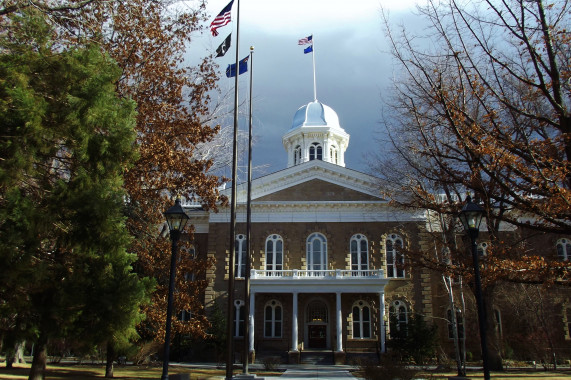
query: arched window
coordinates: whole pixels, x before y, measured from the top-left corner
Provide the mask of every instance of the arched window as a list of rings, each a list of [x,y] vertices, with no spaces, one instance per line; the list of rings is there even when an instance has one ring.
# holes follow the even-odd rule
[[[457,308],[456,311],[456,319],[457,333],[458,339],[464,339],[465,337],[464,326],[464,319],[461,310]],[[448,335],[449,339],[454,339],[453,332],[453,327],[452,312],[450,308],[447,311],[448,331]]]
[[[320,144],[316,142],[313,142],[309,149],[309,159],[312,160],[322,160],[323,158],[322,148]]]
[[[367,339],[371,338],[371,310],[369,305],[365,301],[360,300],[353,305],[352,315],[353,319],[353,339]]]
[[[267,237],[266,242],[266,270],[271,271],[281,271],[283,268],[283,240],[281,236],[276,234],[274,234]],[[281,273],[270,273],[270,275],[277,276],[281,275]]]
[[[564,261],[568,261],[571,257],[571,240],[566,238],[563,238],[558,240],[556,246],[558,259]]]
[[[246,261],[247,255],[246,257],[247,241],[245,235],[240,234],[236,236],[235,245],[235,266],[234,273],[235,277],[239,278],[245,276],[246,266]]]
[[[317,300],[310,302],[307,307],[306,322],[311,323],[317,322],[320,323],[328,323],[328,313],[327,306],[324,302]]]
[[[180,251],[180,255],[178,259],[179,263],[180,264],[184,260],[192,260],[196,259],[196,250],[194,245],[189,245],[191,246],[181,248]],[[184,275],[184,280],[187,281],[194,281],[195,279],[195,273],[193,272],[185,272]]]
[[[234,300],[234,310],[233,327],[234,337],[244,337],[244,310],[243,306],[245,305],[244,301],[240,300]]]
[[[389,309],[390,326],[390,331],[391,337],[395,337],[402,333],[406,335],[408,320],[408,310],[406,305],[404,301],[400,300],[395,300],[391,305]]]
[[[280,301],[272,300],[267,303],[265,307],[264,318],[265,323],[264,328],[264,337],[271,338],[282,338],[282,332],[283,310]]]
[[[501,338],[503,334],[502,324],[501,311],[498,309],[496,307],[493,311],[494,315],[494,319],[495,323],[496,323],[495,328],[499,337]]]
[[[297,165],[301,163],[301,146],[297,145],[294,150],[294,165]]]
[[[477,247],[477,251],[480,257],[485,256],[487,256],[487,252],[489,245],[487,242],[480,242]]]
[[[327,245],[326,238],[322,234],[318,233],[313,233],[308,237],[307,242],[306,257],[307,263],[307,267],[311,276],[324,276],[327,268]]]
[[[353,275],[360,275],[359,271],[368,270],[368,243],[367,239],[364,235],[360,234],[356,234],[351,237],[350,242],[351,264],[351,270],[353,271]]]
[[[331,146],[330,147],[330,162],[335,163],[333,164],[338,164],[338,155],[337,148],[333,145]]]
[[[403,267],[404,263],[404,255],[398,250],[403,248],[403,242],[400,236],[395,234],[391,234],[386,240],[386,257],[387,277],[398,278],[405,278],[405,272]]]
[[[182,312],[178,314],[178,318],[180,321],[187,322],[191,320],[192,316],[191,312],[188,310],[182,310]]]

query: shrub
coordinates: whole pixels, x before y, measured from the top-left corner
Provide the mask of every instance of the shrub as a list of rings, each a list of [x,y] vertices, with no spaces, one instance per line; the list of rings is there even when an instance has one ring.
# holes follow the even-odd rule
[[[391,323],[391,339],[389,342],[390,347],[396,351],[403,357],[412,358],[416,364],[420,365],[424,364],[427,360],[435,356],[437,345],[437,330],[436,326],[427,324],[421,315],[414,314],[409,319],[405,328],[398,330],[392,326],[397,326],[396,322]]]
[[[364,379],[369,380],[391,380],[395,379],[404,380],[411,380],[415,378],[420,371],[420,369],[410,367],[401,361],[398,355],[385,354],[383,355],[379,364],[368,362],[361,364],[360,371]]]
[[[277,369],[279,364],[281,363],[281,359],[278,357],[266,357],[263,361],[263,365],[265,370],[268,371],[273,371]]]

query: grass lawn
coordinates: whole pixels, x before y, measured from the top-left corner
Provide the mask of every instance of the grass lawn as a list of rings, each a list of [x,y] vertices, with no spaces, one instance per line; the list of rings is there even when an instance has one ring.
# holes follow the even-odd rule
[[[562,370],[545,372],[531,369],[528,370],[512,369],[501,372],[491,372],[491,378],[494,380],[515,380],[519,379],[528,380],[569,380],[571,377],[571,370],[567,369]],[[457,372],[423,372],[417,377],[424,379],[448,379],[448,377],[456,376]],[[468,372],[467,377],[471,379],[483,379],[483,372]]]
[[[62,380],[66,379],[83,380],[103,379],[105,372],[105,366],[93,364],[48,364],[47,369],[46,378],[52,380]],[[147,379],[160,379],[162,372],[162,367],[158,366],[142,366],[126,365],[126,366],[114,366],[114,378],[126,380]],[[194,368],[171,366],[169,368],[169,374],[174,374],[189,373],[192,380],[220,379],[225,377],[225,368],[220,369],[200,368]],[[0,379],[28,379],[30,364],[15,364],[13,369],[6,369],[5,366],[0,367]],[[259,376],[280,376],[281,372],[259,372]],[[242,369],[235,369],[233,373],[237,374],[241,373]]]
[[[65,364],[48,364],[46,378],[50,380],[83,380],[104,379],[104,364]],[[571,369],[565,368],[560,370],[547,372],[530,369],[512,369],[501,372],[491,372],[492,380],[514,380],[518,379],[529,380],[571,380]],[[126,380],[149,379],[159,379],[163,368],[159,366],[141,366],[127,365],[114,367],[114,378]],[[192,380],[224,379],[225,375],[225,369],[181,367],[177,366],[169,366],[169,374],[189,373]],[[13,369],[4,368],[5,363],[0,363],[0,379],[27,379],[29,372],[30,364],[15,364]],[[420,372],[417,378],[430,380],[445,379],[451,376],[455,376],[455,372],[448,371]],[[263,377],[276,377],[283,373],[278,371],[271,372],[263,371],[257,372],[249,371]],[[483,372],[468,372],[467,377],[471,379],[483,379]],[[359,371],[353,371],[354,376],[359,376]],[[241,373],[241,369],[235,369],[235,374]]]

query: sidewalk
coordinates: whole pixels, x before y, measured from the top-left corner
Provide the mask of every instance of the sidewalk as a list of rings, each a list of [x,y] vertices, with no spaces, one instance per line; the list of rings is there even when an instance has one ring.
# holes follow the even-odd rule
[[[286,370],[284,371],[281,376],[265,376],[265,380],[272,379],[287,379],[291,380],[308,379],[358,379],[349,372],[354,367],[347,365],[325,365],[283,364],[279,367]],[[173,363],[174,365],[183,367],[208,368],[221,368],[214,363],[194,363],[190,364],[178,363]],[[250,370],[262,370],[264,365],[257,363],[249,365]],[[224,376],[214,376],[209,378],[209,380],[220,379],[224,379]]]
[[[335,366],[316,366],[306,367],[300,366],[296,368],[291,368],[286,370],[286,372],[279,378],[290,379],[356,379],[347,369],[341,368],[337,368],[341,366]]]

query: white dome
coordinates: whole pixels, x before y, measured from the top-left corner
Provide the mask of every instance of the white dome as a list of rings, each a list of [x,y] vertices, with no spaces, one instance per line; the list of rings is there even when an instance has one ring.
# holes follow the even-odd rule
[[[317,101],[314,101],[299,108],[295,113],[291,127],[282,138],[283,145],[288,155],[288,167],[296,165],[313,160],[321,160],[345,167],[344,154],[348,145],[350,136],[346,133],[340,125],[337,113],[331,108]]]
[[[324,126],[341,129],[338,116],[336,112],[332,108],[317,101],[314,101],[299,108],[294,116],[291,129],[307,126]]]

